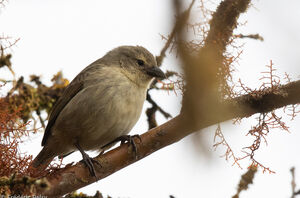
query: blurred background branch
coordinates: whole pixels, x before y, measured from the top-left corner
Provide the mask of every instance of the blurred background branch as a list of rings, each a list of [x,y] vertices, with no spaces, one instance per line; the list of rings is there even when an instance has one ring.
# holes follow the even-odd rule
[[[255,175],[257,171],[257,167],[251,166],[246,173],[242,175],[238,186],[237,189],[237,193],[231,198],[239,198],[239,196],[242,191],[246,191],[249,187],[250,184],[253,184],[253,180]]]

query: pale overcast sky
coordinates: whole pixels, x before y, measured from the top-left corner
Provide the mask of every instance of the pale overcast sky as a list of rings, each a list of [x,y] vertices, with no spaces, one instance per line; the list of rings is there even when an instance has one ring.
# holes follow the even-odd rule
[[[52,75],[61,70],[67,78],[71,79],[86,66],[113,48],[120,45],[142,45],[157,56],[164,44],[159,34],[169,35],[173,24],[174,17],[171,0],[112,0],[108,1],[92,0],[87,1],[77,0],[29,0],[25,1],[15,0],[10,0],[1,11],[0,18],[1,34],[21,39],[13,49],[12,63],[17,76],[24,76],[27,81],[30,74],[42,75],[42,80],[49,83]],[[148,198],[152,197],[163,198],[173,195],[177,198],[193,198],[204,197],[209,198],[230,197],[234,194],[241,175],[247,170],[248,160],[242,162],[244,169],[240,170],[237,166],[231,166],[232,162],[219,157],[225,150],[220,148],[214,153],[212,146],[215,127],[211,127],[202,131],[206,146],[194,145],[196,136],[192,135],[177,143],[161,150],[142,160],[94,184],[79,190],[92,195],[98,190],[113,197]],[[258,33],[264,37],[265,41],[243,40],[245,44],[240,62],[236,67],[238,71],[235,78],[241,77],[244,82],[254,87],[258,85],[258,80],[261,71],[265,71],[265,67],[272,59],[280,76],[287,72],[295,79],[299,78],[300,26],[299,13],[300,1],[296,0],[283,1],[267,0],[263,1],[253,1],[254,8],[250,8],[248,12],[242,16],[240,22],[248,22],[235,32],[247,34]],[[296,178],[299,182],[300,163],[299,154],[300,147],[299,118],[289,123],[291,133],[275,130],[268,135],[268,146],[262,145],[261,149],[257,154],[257,158],[260,162],[274,170],[277,174],[271,174],[259,172],[249,190],[240,196],[244,198],[257,197],[291,197],[291,178],[289,170],[292,166],[296,167]],[[254,118],[244,119],[241,125],[234,126],[229,122],[222,124],[224,134],[236,154],[241,155],[241,149],[251,143],[251,139],[245,136],[251,125],[255,123]],[[152,94],[154,98],[169,112],[174,116],[178,114],[180,109],[180,93],[177,97],[174,93],[161,92]],[[34,137],[23,147],[35,156],[39,152],[42,133],[38,137]],[[163,65],[162,70],[178,68],[178,63],[174,55],[168,55]],[[148,129],[144,114],[130,134],[143,133]],[[65,162],[80,161],[81,155],[77,153],[65,159]],[[197,150],[204,147],[211,155],[207,156]],[[195,5],[194,15],[201,11]],[[160,123],[167,121],[159,116]],[[2,68],[0,74],[5,75]],[[216,5],[221,1],[215,1]]]

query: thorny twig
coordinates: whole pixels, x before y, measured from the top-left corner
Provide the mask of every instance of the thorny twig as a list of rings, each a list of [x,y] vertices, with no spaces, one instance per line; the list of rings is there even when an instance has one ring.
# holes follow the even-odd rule
[[[233,158],[233,162],[234,161],[232,165],[236,165],[235,164],[240,168],[242,169],[242,168],[238,161],[240,160],[234,155],[234,153],[229,145],[226,140],[221,130],[220,124],[218,124],[218,126],[215,132],[214,139],[214,143],[213,147],[214,147],[216,151],[216,148],[220,145],[222,145],[226,147],[226,151],[222,157],[225,157],[226,160],[230,160],[228,159]],[[217,138],[219,139],[217,142]]]
[[[253,143],[249,146],[243,148],[244,150],[242,151],[245,155],[241,157],[234,157],[233,155],[234,162],[248,158],[252,161],[250,166],[262,167],[263,172],[276,173],[270,169],[259,162],[255,158],[255,152],[260,148],[262,140],[267,146],[267,136],[272,128],[278,128],[282,130],[289,131],[289,129],[283,121],[281,117],[277,116],[275,110],[269,110],[265,112],[263,110],[258,117],[258,121],[257,125],[251,128],[246,135],[254,137]],[[258,99],[262,97],[265,94],[272,94],[283,96],[287,95],[280,90],[280,78],[274,73],[276,70],[272,61],[271,60],[269,65],[267,65],[269,71],[265,72],[262,72],[263,76],[260,80],[268,80],[263,82],[259,89],[252,90],[252,89],[246,86],[239,80],[240,85],[239,85],[243,92],[232,94],[236,96],[242,94],[249,94]],[[227,160],[232,154],[232,151],[230,147],[226,142],[224,136],[220,132],[216,131],[216,136],[222,139],[220,142],[214,145],[215,147],[219,145],[224,145],[227,149],[225,155]],[[295,110],[295,106],[293,106],[292,111],[292,117],[294,117],[298,111]],[[286,77],[289,83],[291,81],[286,73]]]
[[[281,117],[277,116],[275,110],[265,112],[261,112],[259,116],[257,125],[253,127],[248,131],[247,135],[251,135],[254,139],[253,143],[250,146],[243,148],[251,152],[243,151],[246,155],[239,159],[244,159],[249,157],[252,162],[250,166],[258,166],[264,169],[262,170],[270,173],[274,173],[274,172],[257,161],[254,157],[255,153],[260,147],[262,139],[267,145],[267,141],[266,137],[270,131],[270,129],[277,128],[287,131],[289,131],[285,123],[283,122]],[[259,80],[266,80],[262,84],[258,90],[254,90],[244,85],[239,79],[240,86],[243,90],[243,94],[250,94],[254,97],[259,98],[264,94],[272,93],[285,96],[283,95],[287,94],[281,91],[280,90],[280,79],[278,75],[274,74],[276,70],[272,61],[270,63],[267,67],[270,71],[262,72],[263,76]],[[295,109],[296,106],[292,106],[292,117],[296,117],[295,116],[297,112]],[[288,76],[286,73],[286,78],[290,81]]]

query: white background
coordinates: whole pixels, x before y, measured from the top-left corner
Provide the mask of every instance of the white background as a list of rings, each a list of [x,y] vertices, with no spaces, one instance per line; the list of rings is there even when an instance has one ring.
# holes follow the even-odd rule
[[[174,20],[171,0],[114,0],[108,1],[92,0],[86,1],[72,0],[30,0],[24,1],[10,0],[1,11],[0,20],[1,34],[21,39],[13,49],[13,67],[18,77],[22,75],[28,80],[30,74],[41,75],[43,81],[49,84],[52,76],[61,69],[65,77],[71,79],[86,66],[103,55],[109,50],[120,45],[142,45],[157,56],[164,44],[159,34],[166,35],[170,33]],[[247,170],[248,161],[241,162],[245,169],[241,170],[236,166],[231,166],[232,162],[219,157],[225,150],[220,147],[217,152],[213,152],[213,136],[215,127],[211,127],[202,131],[202,135],[192,135],[175,144],[163,149],[140,161],[94,184],[80,190],[91,195],[97,190],[114,197],[149,197],[166,198],[172,194],[177,198],[216,197],[230,197],[234,194],[241,174]],[[265,41],[242,40],[245,44],[239,65],[236,65],[237,72],[235,78],[242,78],[245,83],[254,88],[259,86],[260,71],[266,71],[265,67],[272,59],[277,69],[277,74],[282,77],[285,71],[295,79],[299,78],[300,47],[300,26],[298,9],[300,2],[296,0],[283,1],[266,0],[264,1],[253,1],[253,6],[240,19],[241,23],[248,22],[237,30],[236,33],[258,33],[264,37]],[[259,161],[276,172],[276,174],[269,174],[260,172],[255,176],[254,183],[247,192],[243,192],[241,197],[245,198],[256,197],[291,197],[291,178],[289,170],[292,166],[296,166],[296,171],[300,172],[299,148],[299,118],[289,123],[290,133],[284,131],[272,130],[268,137],[268,146],[263,144],[261,149],[256,156]],[[244,136],[255,122],[254,117],[249,119],[244,119],[241,125],[232,125],[230,121],[222,124],[222,130],[236,155],[241,155],[241,149],[250,144],[252,139]],[[178,114],[180,107],[180,96],[173,93],[161,92],[153,94],[153,98],[174,116]],[[42,132],[37,137],[33,137],[21,148],[27,150],[29,154],[35,155],[39,152]],[[162,70],[177,68],[179,65],[174,55],[168,54],[163,65]],[[147,130],[146,117],[143,115],[131,134],[142,133]],[[66,163],[80,160],[80,154],[76,153],[65,159]],[[197,4],[193,10],[195,18],[200,11]],[[0,76],[9,75],[5,69],[1,69]],[[159,116],[159,123],[165,122],[162,116]],[[296,179],[300,181],[298,173]],[[217,6],[220,1],[215,1]]]

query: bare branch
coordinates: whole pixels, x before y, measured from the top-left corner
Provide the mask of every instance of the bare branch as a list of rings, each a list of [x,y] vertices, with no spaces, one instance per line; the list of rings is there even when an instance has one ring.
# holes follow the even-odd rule
[[[148,119],[149,130],[157,126],[156,117],[156,112],[158,111],[167,119],[172,117],[169,113],[163,110],[152,98],[148,90],[147,94],[146,99],[152,106],[146,110],[146,114]]]

